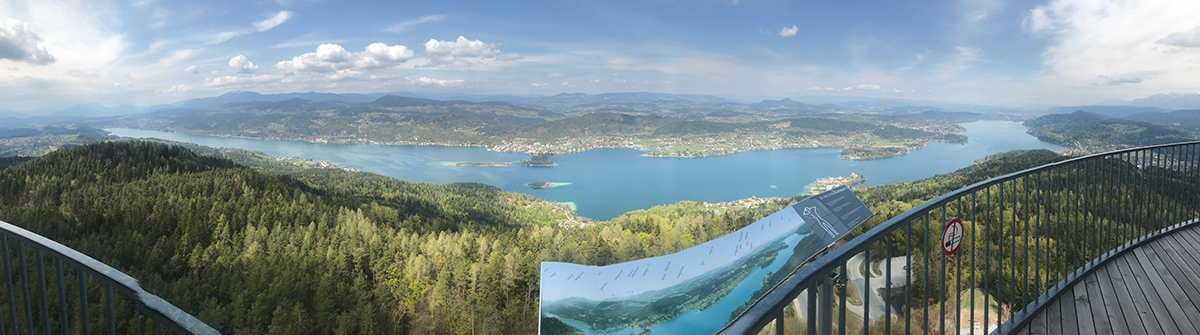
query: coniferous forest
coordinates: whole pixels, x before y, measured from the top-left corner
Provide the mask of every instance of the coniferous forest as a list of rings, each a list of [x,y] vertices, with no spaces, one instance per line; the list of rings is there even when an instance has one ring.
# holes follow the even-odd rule
[[[68,148],[0,170],[0,220],[29,229],[102,261],[138,279],[142,286],[226,334],[485,334],[536,333],[539,261],[554,261],[601,265],[672,253],[734,231],[801,198],[786,199],[751,209],[741,208],[718,214],[693,201],[626,213],[610,221],[581,227],[558,224],[568,216],[559,206],[525,194],[506,192],[488,185],[469,183],[440,185],[408,182],[369,173],[326,169],[295,169],[229,154],[201,155],[182,146],[148,142],[110,142]],[[850,238],[935,196],[988,178],[1066,159],[1046,150],[1005,153],[959,171],[914,182],[867,186],[854,191],[877,214],[852,233]]]

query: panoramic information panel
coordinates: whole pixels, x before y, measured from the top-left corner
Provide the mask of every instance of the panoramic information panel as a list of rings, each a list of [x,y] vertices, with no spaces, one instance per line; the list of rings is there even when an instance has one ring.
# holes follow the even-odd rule
[[[772,288],[796,271],[800,265],[874,214],[844,185],[797,203],[732,233],[674,254],[600,267],[543,261],[541,272],[540,335],[560,334],[711,334],[717,332]]]

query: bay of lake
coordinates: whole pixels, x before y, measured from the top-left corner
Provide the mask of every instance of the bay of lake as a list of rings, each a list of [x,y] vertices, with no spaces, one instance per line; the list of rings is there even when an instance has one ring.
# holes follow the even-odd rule
[[[645,157],[643,151],[632,149],[596,149],[552,157],[555,167],[533,167],[516,164],[508,166],[451,166],[447,162],[518,162],[529,158],[527,154],[489,151],[480,147],[340,144],[245,139],[117,128],[107,130],[117,136],[161,139],[221,148],[239,148],[281,157],[298,157],[332,162],[338,165],[409,181],[434,183],[475,182],[493,185],[508,191],[528,193],[550,201],[574,203],[580,216],[601,220],[607,220],[629,211],[682,201],[722,202],[752,197],[787,197],[807,193],[805,187],[820,177],[846,176],[852,172],[866,176],[868,185],[921,179],[967,167],[972,161],[992,154],[1019,149],[1047,149],[1060,153],[1068,148],[1041,141],[1026,133],[1027,128],[1019,123],[1004,121],[977,121],[962,124],[969,139],[967,144],[930,143],[905,155],[875,160],[845,160],[839,158],[840,148],[807,148],[744,152],[714,157],[682,158]],[[543,181],[564,184],[553,188],[531,189],[526,183]]]

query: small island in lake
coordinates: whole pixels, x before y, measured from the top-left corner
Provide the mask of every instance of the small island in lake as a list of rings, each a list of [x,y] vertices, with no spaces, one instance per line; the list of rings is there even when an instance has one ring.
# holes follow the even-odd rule
[[[556,164],[548,159],[556,155],[551,152],[542,152],[538,153],[531,154],[530,159],[521,162],[521,164],[529,166],[537,166],[546,167],[555,166]]]
[[[809,190],[809,195],[816,195],[843,185],[850,186],[865,181],[865,176],[851,172],[848,176],[842,177],[834,177],[820,178],[812,184]]]
[[[455,162],[450,165],[457,166],[509,166],[513,163],[507,163],[485,162]]]
[[[573,183],[567,182],[531,182],[526,185],[534,189],[552,188],[569,185]]]

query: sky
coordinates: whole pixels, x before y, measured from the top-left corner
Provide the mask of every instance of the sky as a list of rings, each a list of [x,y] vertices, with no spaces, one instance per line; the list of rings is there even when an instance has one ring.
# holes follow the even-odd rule
[[[1010,105],[1078,105],[1171,92],[1200,93],[1200,0],[1102,0],[796,1],[738,0],[377,1],[291,0],[207,1],[145,0],[0,0],[0,109],[24,110],[67,107],[79,103],[154,105],[242,90],[269,93],[299,92],[548,95],[563,93],[649,92],[710,94],[743,101],[820,96],[854,96]]]

